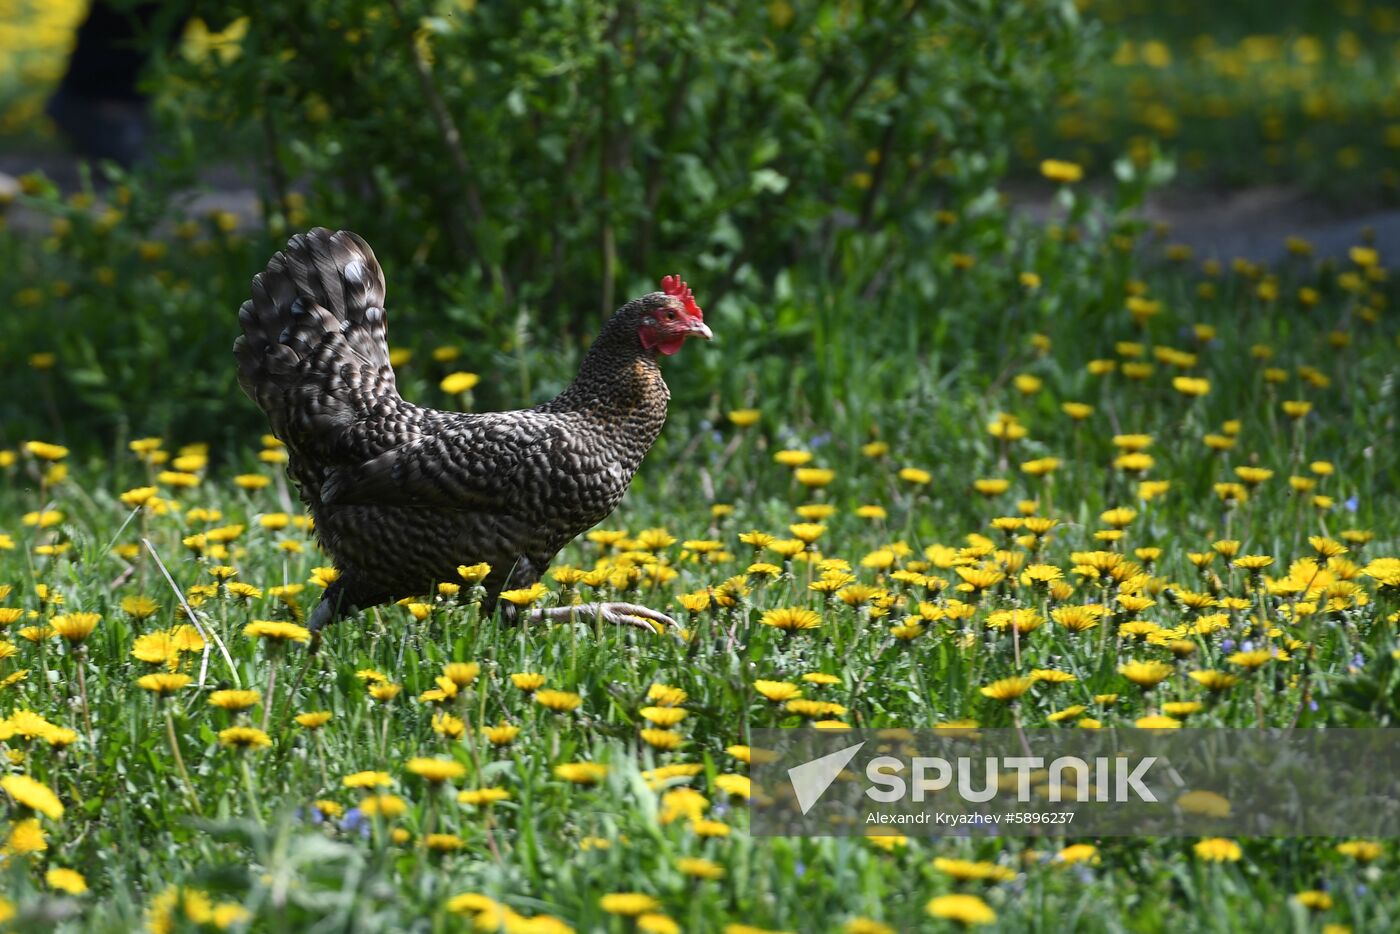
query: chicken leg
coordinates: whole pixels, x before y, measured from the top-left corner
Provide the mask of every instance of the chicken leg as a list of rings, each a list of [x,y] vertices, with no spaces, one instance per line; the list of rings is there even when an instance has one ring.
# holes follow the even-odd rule
[[[529,618],[533,621],[550,622],[565,622],[579,618],[591,618],[604,623],[630,626],[654,633],[679,628],[677,622],[670,616],[637,604],[618,602],[596,602],[531,610]]]

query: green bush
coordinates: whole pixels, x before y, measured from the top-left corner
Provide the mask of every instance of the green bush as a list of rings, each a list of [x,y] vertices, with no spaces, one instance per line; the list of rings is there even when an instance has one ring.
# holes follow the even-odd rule
[[[175,60],[174,74],[190,89],[177,102],[254,132],[266,161],[273,204],[299,179],[310,185],[306,218],[361,229],[395,267],[416,267],[417,285],[458,298],[466,325],[513,317],[518,304],[534,309],[545,326],[572,324],[590,334],[597,316],[673,267],[704,280],[712,303],[737,285],[760,295],[785,268],[831,262],[842,240],[892,230],[899,236],[886,260],[898,275],[921,264],[935,209],[987,188],[1005,168],[1010,131],[1066,88],[1089,49],[1071,3],[912,2],[735,4],[559,2],[527,4],[337,0],[272,5],[247,1],[228,5],[251,21],[236,59]],[[218,133],[195,137],[222,146]]]
[[[349,227],[368,237],[390,274],[390,307],[396,340],[462,346],[467,367],[505,376],[478,392],[484,405],[513,405],[558,389],[604,314],[674,270],[688,276],[721,335],[727,371],[759,354],[809,358],[813,334],[838,362],[849,355],[833,335],[894,315],[900,326],[873,332],[869,351],[910,346],[900,330],[932,335],[941,325],[923,310],[934,296],[951,213],[982,218],[981,246],[1007,242],[994,187],[1007,163],[1011,132],[1052,101],[1096,46],[1072,3],[840,3],[696,5],[678,2],[498,4],[340,0],[273,4],[230,2],[210,28],[230,28],[224,41],[204,30],[158,59],[151,80],[169,143],[158,170],[129,178],[95,208],[91,192],[65,202],[39,180],[28,180],[26,201],[58,216],[49,238],[4,238],[2,261],[15,272],[19,314],[0,326],[12,391],[33,380],[22,362],[33,352],[58,351],[54,395],[67,428],[131,422],[133,431],[255,425],[256,413],[239,404],[226,354],[247,281],[288,233],[316,224]],[[180,195],[202,166],[232,159],[251,168],[264,199],[266,229],[249,236],[218,227],[225,217],[178,226]],[[54,417],[14,390],[2,406],[10,439],[53,429]],[[691,383],[693,401],[712,393],[718,380],[752,393],[711,358],[708,375]],[[782,364],[757,374],[759,389],[790,387],[794,375]],[[831,375],[827,361],[798,370],[808,387]]]

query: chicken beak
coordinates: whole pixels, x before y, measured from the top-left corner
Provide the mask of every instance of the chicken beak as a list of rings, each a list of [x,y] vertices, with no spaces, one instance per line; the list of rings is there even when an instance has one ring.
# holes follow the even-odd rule
[[[702,321],[694,321],[687,330],[687,336],[696,336],[701,337],[706,340],[713,340],[713,334],[710,328]]]

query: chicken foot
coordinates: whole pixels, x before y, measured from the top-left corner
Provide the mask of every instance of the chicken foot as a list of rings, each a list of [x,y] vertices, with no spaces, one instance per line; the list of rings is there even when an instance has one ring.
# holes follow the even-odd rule
[[[654,633],[678,628],[678,623],[670,616],[637,604],[617,602],[598,602],[536,609],[531,611],[529,617],[531,621],[564,622],[580,618],[590,618],[607,624],[631,626]]]

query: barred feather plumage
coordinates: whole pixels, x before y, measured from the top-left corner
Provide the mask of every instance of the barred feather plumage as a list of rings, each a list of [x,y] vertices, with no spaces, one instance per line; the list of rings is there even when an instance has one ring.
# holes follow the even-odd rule
[[[384,276],[369,246],[355,233],[318,228],[292,238],[253,280],[250,298],[238,312],[243,334],[234,345],[241,387],[266,413],[275,434],[289,447],[289,472],[315,517],[319,538],[341,572],[312,619],[319,626],[358,608],[429,592],[436,582],[454,580],[456,566],[486,561],[494,568],[487,580],[488,609],[501,589],[536,581],[562,546],[612,513],[664,422],[669,394],[652,352],[643,349],[637,333],[642,319],[675,300],[658,291],[629,303],[612,315],[585,358],[576,381],[559,397],[531,410],[477,414],[446,412],[415,405],[400,397],[388,354]]]

